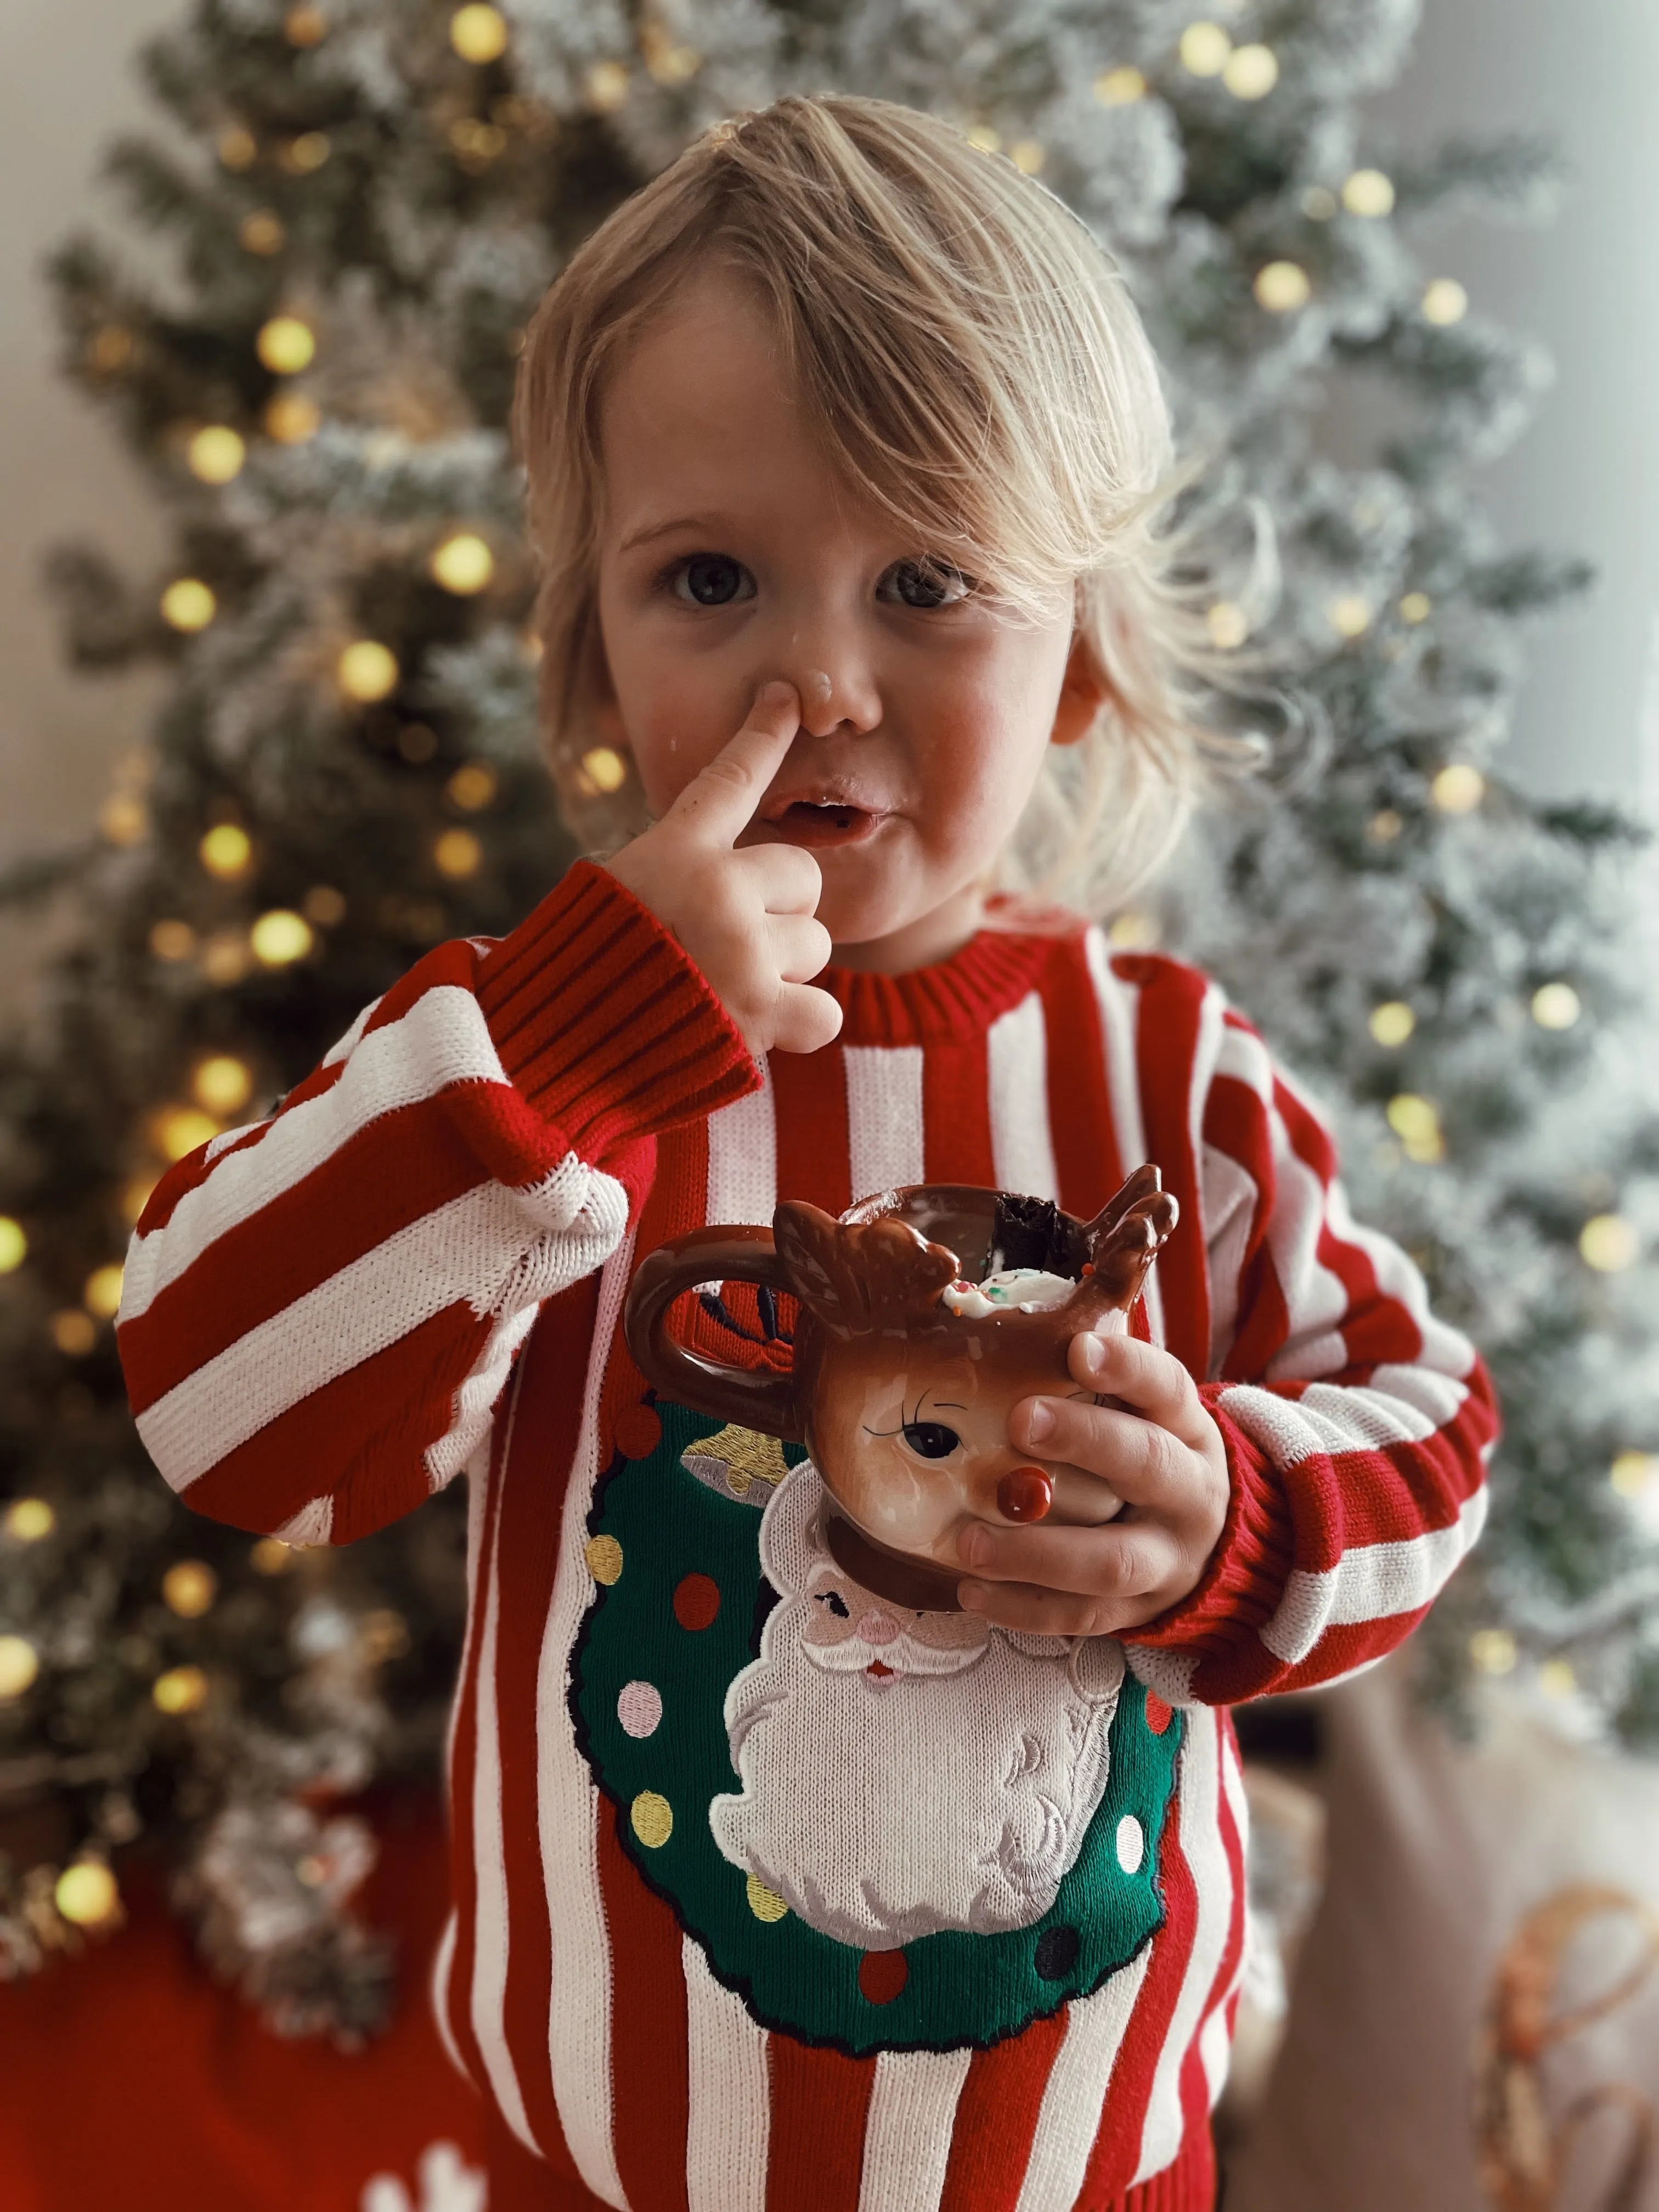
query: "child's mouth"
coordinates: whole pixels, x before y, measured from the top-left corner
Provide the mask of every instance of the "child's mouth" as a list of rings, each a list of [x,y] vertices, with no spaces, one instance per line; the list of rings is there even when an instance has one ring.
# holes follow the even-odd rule
[[[769,817],[769,825],[783,840],[803,848],[819,848],[859,843],[872,834],[884,818],[879,814],[849,803],[794,801],[776,816]]]

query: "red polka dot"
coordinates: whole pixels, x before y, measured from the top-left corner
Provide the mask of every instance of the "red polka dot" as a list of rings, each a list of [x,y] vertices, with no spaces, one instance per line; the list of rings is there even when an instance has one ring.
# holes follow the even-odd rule
[[[1150,1690],[1146,1696],[1145,1711],[1146,1723],[1151,1732],[1158,1735],[1163,1735],[1170,1726],[1173,1715],[1170,1705]]]
[[[705,1573],[691,1572],[683,1577],[675,1589],[672,1601],[675,1616],[682,1627],[693,1632],[707,1629],[716,1619],[720,1606],[720,1593],[715,1582]]]
[[[623,1410],[617,1418],[614,1439],[617,1449],[629,1459],[637,1461],[648,1455],[660,1443],[662,1430],[659,1418],[650,1406],[640,1404]]]
[[[860,1961],[858,1977],[860,1992],[870,2003],[879,2006],[890,2002],[901,1994],[908,1981],[908,1964],[902,1950],[866,1953]]]

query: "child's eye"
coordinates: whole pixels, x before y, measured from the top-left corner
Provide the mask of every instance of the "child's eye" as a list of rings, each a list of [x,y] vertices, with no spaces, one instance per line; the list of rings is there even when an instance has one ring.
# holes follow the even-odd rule
[[[951,1455],[961,1442],[957,1433],[947,1425],[929,1422],[914,1422],[904,1425],[901,1432],[907,1445],[920,1456],[930,1460],[940,1460]]]
[[[676,563],[669,576],[670,587],[674,596],[683,602],[705,607],[724,606],[755,596],[755,580],[743,565],[729,556],[715,554],[696,554]]]
[[[928,557],[899,562],[884,572],[877,586],[878,599],[917,609],[932,609],[957,604],[971,594],[972,581],[950,563]]]

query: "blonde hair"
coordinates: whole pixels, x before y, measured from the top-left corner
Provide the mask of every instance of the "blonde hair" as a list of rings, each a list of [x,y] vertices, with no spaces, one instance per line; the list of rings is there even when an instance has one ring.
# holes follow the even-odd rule
[[[1105,702],[1080,744],[1048,749],[1042,777],[1003,860],[1003,881],[1099,907],[1119,898],[1162,859],[1179,833],[1211,762],[1231,748],[1200,720],[1200,700],[1219,671],[1192,580],[1179,580],[1180,545],[1163,521],[1176,483],[1169,416],[1152,350],[1119,271],[1079,221],[1049,191],[938,118],[878,100],[792,97],[715,128],[616,210],[576,251],[537,311],[523,354],[514,416],[541,578],[538,610],[544,730],[561,802],[576,834],[599,850],[643,826],[644,800],[630,769],[620,790],[602,791],[591,769],[601,654],[597,606],[600,400],[627,347],[697,269],[718,263],[756,286],[836,466],[860,494],[994,596],[1012,618],[1052,614],[1067,598],[1105,685]]]

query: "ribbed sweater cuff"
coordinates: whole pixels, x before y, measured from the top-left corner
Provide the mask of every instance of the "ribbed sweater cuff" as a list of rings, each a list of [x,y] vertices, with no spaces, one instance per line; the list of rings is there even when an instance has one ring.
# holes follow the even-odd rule
[[[1268,1620],[1281,1598],[1293,1564],[1293,1530],[1287,1501],[1275,1469],[1257,1445],[1229,1418],[1220,1402],[1225,1385],[1206,1383],[1199,1392],[1223,1437],[1231,1479],[1231,1498],[1224,1529],[1203,1576],[1193,1591],[1176,1607],[1130,1632],[1136,1644],[1216,1652],[1234,1645]]]
[[[614,878],[591,862],[579,860],[521,924],[484,954],[477,973],[475,990],[503,1067],[524,1097],[587,1158],[598,1162],[612,1146],[709,1114],[758,1087],[761,1079],[737,1027],[696,964],[653,915]]]

